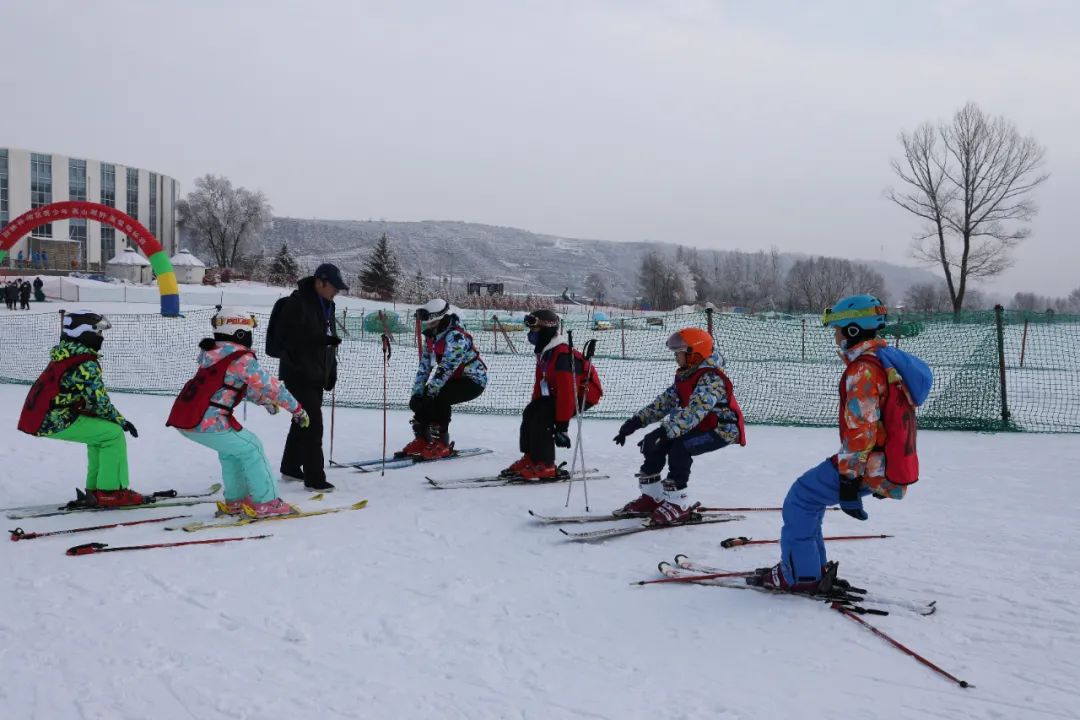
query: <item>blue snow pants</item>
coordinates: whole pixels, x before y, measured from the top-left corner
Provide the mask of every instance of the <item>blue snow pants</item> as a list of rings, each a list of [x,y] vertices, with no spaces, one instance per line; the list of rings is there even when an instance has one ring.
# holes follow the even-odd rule
[[[826,508],[839,503],[840,476],[830,458],[801,475],[791,487],[783,503],[783,526],[781,534],[781,566],[788,583],[819,580],[827,558],[822,532],[822,524]],[[870,490],[863,488],[861,495],[870,495]]]
[[[668,468],[668,479],[675,489],[684,489],[687,485],[694,456],[725,447],[727,443],[718,435],[711,431],[694,431],[673,439],[666,438],[666,442],[660,444],[654,453],[645,453],[645,459],[640,469],[642,475],[655,475],[662,471],[666,461]]]
[[[186,438],[216,451],[221,465],[225,500],[230,501],[240,500],[249,495],[255,503],[269,502],[278,496],[276,480],[272,472],[261,443],[255,434],[246,429],[236,431],[231,429],[223,432],[196,432],[181,430],[181,434]]]

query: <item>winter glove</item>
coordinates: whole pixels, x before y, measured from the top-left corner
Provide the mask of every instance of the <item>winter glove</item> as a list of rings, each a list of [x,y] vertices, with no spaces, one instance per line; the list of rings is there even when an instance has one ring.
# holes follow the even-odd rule
[[[667,445],[671,442],[664,429],[661,427],[655,429],[646,435],[644,439],[638,444],[643,454],[648,455],[657,454],[665,450]]]
[[[636,415],[623,423],[614,439],[615,443],[621,446],[625,445],[626,438],[642,428],[643,425],[640,419]]]
[[[138,432],[135,426],[128,420],[124,420],[121,424],[121,428],[128,433],[134,438],[138,438]]]
[[[839,490],[840,507],[845,513],[854,518],[863,521],[868,520],[868,515],[863,508],[862,500],[860,496],[860,491],[862,486],[862,482],[860,478],[849,478],[841,476]]]
[[[310,418],[306,410],[301,409],[300,411],[293,416],[292,422],[302,429],[307,429],[310,425]]]
[[[336,347],[340,345],[342,341],[341,337],[330,335],[325,336],[325,341],[326,345],[332,347]]]
[[[571,442],[568,433],[569,427],[569,423],[565,422],[560,423],[556,423],[554,427],[554,442],[557,447],[567,448],[571,448]]]

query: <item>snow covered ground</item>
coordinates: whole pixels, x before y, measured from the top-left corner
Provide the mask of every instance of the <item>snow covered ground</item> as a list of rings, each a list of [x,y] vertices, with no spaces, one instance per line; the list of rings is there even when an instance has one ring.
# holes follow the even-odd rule
[[[1080,501],[1074,487],[1080,447],[1075,436],[922,433],[923,479],[903,502],[868,502],[868,523],[829,512],[826,533],[893,533],[894,539],[831,545],[843,575],[884,595],[938,600],[938,614],[924,618],[901,612],[870,621],[977,688],[960,690],[828,608],[805,600],[698,586],[630,587],[635,580],[657,577],[655,563],[681,553],[733,570],[775,563],[774,546],[721,550],[719,541],[733,535],[778,537],[779,513],[756,513],[737,523],[645,533],[593,545],[565,542],[554,527],[530,523],[526,510],[563,511],[566,485],[435,491],[422,479],[493,472],[516,456],[515,418],[460,415],[451,428],[460,446],[492,446],[496,454],[378,475],[331,470],[339,491],[316,503],[294,486],[283,486],[284,496],[310,510],[369,497],[371,506],[362,511],[179,537],[151,525],[0,545],[5,590],[0,621],[0,705],[6,718],[270,718],[829,718],[1076,718],[1080,699],[1080,622],[1074,609],[1080,589]],[[690,489],[710,505],[778,504],[795,476],[834,449],[834,430],[751,427],[749,447],[725,449],[698,462]],[[11,424],[0,454],[0,507],[68,497],[83,478],[84,454],[78,446],[21,435],[12,428],[26,386],[0,386],[0,410]],[[219,478],[214,455],[163,427],[169,398],[116,394],[115,403],[141,430],[129,444],[134,488],[195,490]],[[590,507],[605,512],[635,495],[636,448],[611,444],[618,423],[588,420],[585,430],[588,461],[614,477],[589,483]],[[381,413],[338,410],[334,456],[339,460],[379,454]],[[94,540],[119,545],[253,534],[273,532],[272,540],[77,557],[63,555],[73,545]],[[246,424],[261,436],[275,465],[289,423],[251,407]],[[32,532],[111,522],[116,512],[8,522]],[[406,415],[390,413],[390,444],[407,440]],[[161,508],[123,513],[125,520],[176,514]],[[579,483],[569,510],[583,510]],[[206,519],[212,505],[185,510]]]

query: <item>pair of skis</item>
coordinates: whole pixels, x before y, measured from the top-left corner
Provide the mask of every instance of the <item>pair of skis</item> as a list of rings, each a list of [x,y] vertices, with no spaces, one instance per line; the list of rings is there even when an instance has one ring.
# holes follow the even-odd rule
[[[823,595],[803,594],[778,591],[746,583],[747,578],[757,575],[759,571],[731,572],[693,562],[685,555],[676,555],[674,564],[663,561],[657,567],[665,577],[661,580],[635,582],[638,585],[668,582],[684,582],[755,591],[768,594],[796,597],[827,603],[829,608],[845,616],[939,675],[962,688],[976,687],[948,672],[860,617],[867,614],[887,615],[889,611],[863,606],[863,602],[906,609],[920,616],[932,615],[936,609],[936,602],[918,603],[881,597],[846,583],[839,584],[835,592]]]
[[[216,483],[203,490],[189,493],[180,493],[174,490],[163,490],[144,496],[149,501],[140,504],[114,507],[105,507],[89,504],[85,501],[78,500],[67,503],[59,503],[31,506],[15,507],[6,509],[6,516],[10,519],[19,519],[49,517],[81,512],[97,512],[117,510],[189,506],[214,501],[213,497],[222,489],[221,483]],[[79,494],[85,496],[84,492]]]
[[[168,526],[163,529],[170,531],[183,531],[188,533],[215,529],[244,527],[252,524],[290,520],[312,517],[362,509],[367,506],[368,501],[364,499],[350,505],[327,508],[311,511],[304,511],[297,509],[297,511],[286,515],[277,515],[259,518],[246,515],[235,516],[220,520],[204,522],[198,521],[176,526]]]
[[[404,469],[421,464],[425,465],[436,462],[455,459],[474,457],[492,453],[493,450],[485,448],[471,448],[459,449],[455,448],[450,456],[428,460],[424,460],[417,456],[389,457],[385,459],[385,470]],[[377,472],[383,469],[384,459],[380,457],[343,462],[331,461],[331,467],[342,468],[352,468],[365,473]]]

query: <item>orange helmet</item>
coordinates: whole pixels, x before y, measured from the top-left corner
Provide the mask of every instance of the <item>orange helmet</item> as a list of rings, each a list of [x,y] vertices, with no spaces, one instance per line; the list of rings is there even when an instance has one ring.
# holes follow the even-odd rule
[[[674,351],[685,351],[687,355],[687,366],[695,366],[714,353],[714,342],[709,333],[704,329],[691,327],[682,329],[671,335],[667,341],[667,349]]]

